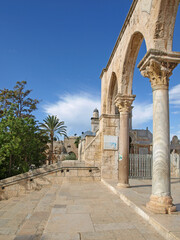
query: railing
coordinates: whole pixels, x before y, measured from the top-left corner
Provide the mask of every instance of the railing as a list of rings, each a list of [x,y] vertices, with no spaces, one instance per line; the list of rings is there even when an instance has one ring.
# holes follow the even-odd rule
[[[152,178],[152,155],[150,154],[143,155],[137,154],[130,154],[129,157],[129,177],[132,178]]]
[[[4,189],[6,187],[17,183],[23,180],[27,180],[29,179],[31,181],[35,178],[42,176],[48,175],[50,173],[60,172],[62,173],[66,171],[67,172],[68,172],[73,169],[78,169],[89,170],[87,171],[92,172],[94,170],[99,170],[99,168],[95,167],[88,166],[90,167],[81,166],[83,167],[79,166],[63,166],[55,168],[48,170],[46,169],[42,172],[35,172],[39,170],[40,169],[33,170],[32,172],[28,172],[23,174],[21,174],[11,177],[13,178],[17,178],[13,180],[8,179],[8,178],[0,180],[0,188]]]

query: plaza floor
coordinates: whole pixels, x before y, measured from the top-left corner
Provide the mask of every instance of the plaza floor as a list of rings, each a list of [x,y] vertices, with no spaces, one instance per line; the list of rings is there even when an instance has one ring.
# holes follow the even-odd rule
[[[131,179],[130,182],[131,187],[124,189],[119,189],[117,186],[117,182],[113,181],[103,181],[106,186],[107,187],[118,196],[139,215],[144,219],[160,233],[165,239],[176,240],[180,239],[180,179],[171,179],[171,191],[173,199],[173,202],[176,206],[177,211],[169,215],[167,214],[155,214],[147,210],[146,203],[149,202],[152,188],[151,184],[151,180],[141,180]]]
[[[143,239],[152,240],[156,240],[165,239],[145,220],[134,211],[133,207],[125,204],[118,195],[111,191],[116,188],[115,182],[73,182],[63,181],[61,185],[54,185],[44,188],[39,191],[35,191],[23,196],[17,197],[4,201],[0,201],[0,240],[89,240],[139,240]],[[137,205],[143,206],[142,201],[146,201],[140,196],[149,197],[150,185],[146,182],[135,180],[131,181],[132,188],[122,190],[122,194],[127,197]],[[180,215],[155,215],[163,218],[165,228],[169,218],[176,218],[176,224],[179,224]],[[108,189],[110,185],[112,189]]]

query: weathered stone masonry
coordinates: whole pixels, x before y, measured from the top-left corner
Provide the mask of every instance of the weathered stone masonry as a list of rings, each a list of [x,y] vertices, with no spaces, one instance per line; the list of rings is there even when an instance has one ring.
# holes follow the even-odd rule
[[[134,96],[132,96],[132,84],[135,64],[139,50],[143,40],[145,40],[147,53],[138,66],[143,76],[149,78],[152,87],[153,95],[153,164],[152,196],[147,206],[152,211],[163,213],[167,213],[175,210],[172,201],[170,186],[170,168],[169,145],[169,91],[168,89],[169,79],[174,69],[180,61],[180,52],[172,52],[172,48],[173,34],[176,16],[179,4],[179,0],[134,0],[108,62],[106,68],[104,68],[101,74],[101,109],[100,124],[98,136],[100,140],[100,144],[97,150],[101,147],[99,156],[101,156],[101,178],[119,179],[119,186],[128,187],[128,158],[129,150],[127,147],[129,138],[128,123],[128,116]],[[119,151],[112,149],[108,150],[104,149],[104,139],[106,135],[113,136],[119,136]],[[127,111],[123,111],[123,106],[130,106]],[[118,159],[120,155],[122,162],[118,164]],[[130,105],[127,99],[132,98]],[[117,113],[120,112],[120,117]]]

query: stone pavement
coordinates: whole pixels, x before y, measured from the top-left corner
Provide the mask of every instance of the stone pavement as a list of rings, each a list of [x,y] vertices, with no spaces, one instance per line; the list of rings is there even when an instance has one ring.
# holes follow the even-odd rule
[[[151,193],[151,180],[142,180],[130,179],[130,188],[123,189],[117,188],[117,182],[113,181],[101,180],[109,189],[115,193],[129,206],[139,215],[152,225],[165,239],[174,239],[172,240],[180,239],[180,179],[171,179],[171,191],[173,199],[173,202],[176,206],[177,212],[173,213],[170,215],[159,214],[155,214],[147,210],[145,206],[149,200]]]
[[[121,200],[117,195],[113,193],[101,182],[68,182],[67,180],[58,185],[56,184],[53,185],[20,197],[15,197],[6,201],[0,201],[0,240],[86,240],[132,240],[138,239],[159,240],[164,238],[159,235],[150,224],[137,214]]]

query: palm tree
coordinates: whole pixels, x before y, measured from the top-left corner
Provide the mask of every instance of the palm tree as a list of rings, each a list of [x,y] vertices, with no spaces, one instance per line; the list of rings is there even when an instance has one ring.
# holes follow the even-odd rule
[[[48,134],[50,138],[50,160],[53,164],[53,142],[56,134],[59,134],[60,136],[65,135],[63,136],[67,137],[66,126],[64,125],[64,121],[60,121],[57,117],[58,116],[51,115],[53,116],[48,115],[43,121],[45,122],[43,123],[41,123],[40,126],[44,132]]]

